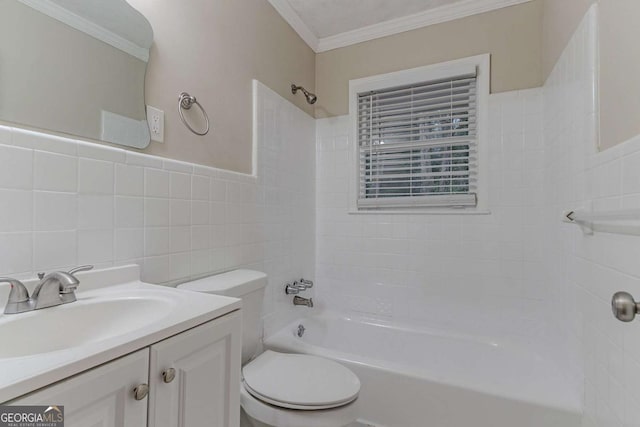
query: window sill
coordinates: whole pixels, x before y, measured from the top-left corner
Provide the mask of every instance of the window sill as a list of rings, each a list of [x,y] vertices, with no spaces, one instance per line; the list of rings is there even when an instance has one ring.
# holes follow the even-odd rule
[[[418,209],[374,209],[364,210],[350,209],[348,212],[349,215],[373,215],[377,214],[390,215],[489,215],[493,212],[487,209],[472,210],[458,209]]]

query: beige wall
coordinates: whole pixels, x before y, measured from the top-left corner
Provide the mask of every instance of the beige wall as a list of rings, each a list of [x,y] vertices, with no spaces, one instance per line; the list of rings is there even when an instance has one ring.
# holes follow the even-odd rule
[[[146,82],[147,103],[165,111],[165,144],[152,143],[144,152],[247,173],[252,172],[252,79],[257,79],[311,114],[312,110],[302,96],[293,96],[290,91],[290,83],[295,82],[313,90],[315,81],[315,54],[271,6],[267,0],[190,0],[186,1],[164,0],[129,0],[132,5],[143,13],[151,23],[154,31],[154,39]],[[206,137],[198,137],[190,133],[179,120],[177,109],[178,94],[187,91],[198,98],[206,109],[212,121],[212,129]]]
[[[600,107],[600,149],[609,148],[640,134],[640,50],[638,43],[640,39],[640,0],[600,0],[600,27],[599,31],[600,43],[600,78],[599,85]],[[544,77],[548,76],[588,8],[596,0],[544,0],[544,18],[543,22],[544,32],[543,57]]]
[[[341,115],[348,113],[348,81],[353,79],[488,53],[492,54],[492,93],[540,86],[542,82],[541,57],[542,4],[540,0],[535,1],[374,40],[318,54],[316,70],[316,88],[319,98],[315,116],[322,117]]]
[[[546,80],[568,43],[581,21],[589,7],[595,0],[543,0],[543,54],[542,58],[543,66],[543,79]]]
[[[0,0],[0,120],[40,129],[55,131],[98,140],[101,135],[101,109],[139,120],[145,119],[144,95],[143,91],[146,63],[128,54],[64,24],[14,0]]]

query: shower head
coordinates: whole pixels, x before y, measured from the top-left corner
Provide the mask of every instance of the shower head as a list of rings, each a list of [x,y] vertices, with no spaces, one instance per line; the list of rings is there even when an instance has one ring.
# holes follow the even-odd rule
[[[311,93],[304,88],[305,87],[294,85],[296,84],[291,84],[291,89],[293,94],[296,94],[298,90],[302,91],[305,96],[306,99],[309,104],[315,104],[317,101],[317,97],[315,94]]]

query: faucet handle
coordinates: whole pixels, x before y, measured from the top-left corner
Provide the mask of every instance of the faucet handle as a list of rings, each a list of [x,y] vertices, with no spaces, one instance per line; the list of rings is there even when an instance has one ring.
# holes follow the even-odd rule
[[[88,271],[93,269],[95,267],[92,265],[82,265],[84,266],[79,266],[72,269],[68,271],[69,274],[74,275],[79,272]]]
[[[11,284],[11,289],[8,300],[5,306],[4,313],[7,314],[15,314],[32,310],[31,302],[28,291],[22,282],[18,280],[4,277],[5,278],[0,278],[0,283],[5,282]]]
[[[299,293],[300,292],[300,288],[295,284],[298,282],[294,282],[294,284],[288,283],[285,286],[285,294],[290,295],[295,295]]]
[[[18,303],[25,302],[29,300],[29,295],[28,291],[22,282],[18,280],[10,278],[4,277],[0,279],[0,283],[8,283],[11,285],[11,289],[8,300],[8,303]]]
[[[306,288],[311,288],[314,286],[314,282],[310,280],[307,280],[303,278],[302,277],[299,281],[301,284],[306,286]]]

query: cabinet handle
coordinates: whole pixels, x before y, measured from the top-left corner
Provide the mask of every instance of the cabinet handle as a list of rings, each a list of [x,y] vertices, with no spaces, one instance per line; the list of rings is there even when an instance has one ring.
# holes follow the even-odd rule
[[[134,398],[139,401],[142,400],[147,397],[147,396],[149,392],[149,388],[148,384],[143,383],[134,388],[133,391]]]
[[[162,375],[164,383],[170,383],[175,379],[176,373],[175,369],[174,368],[170,368],[162,372]]]

